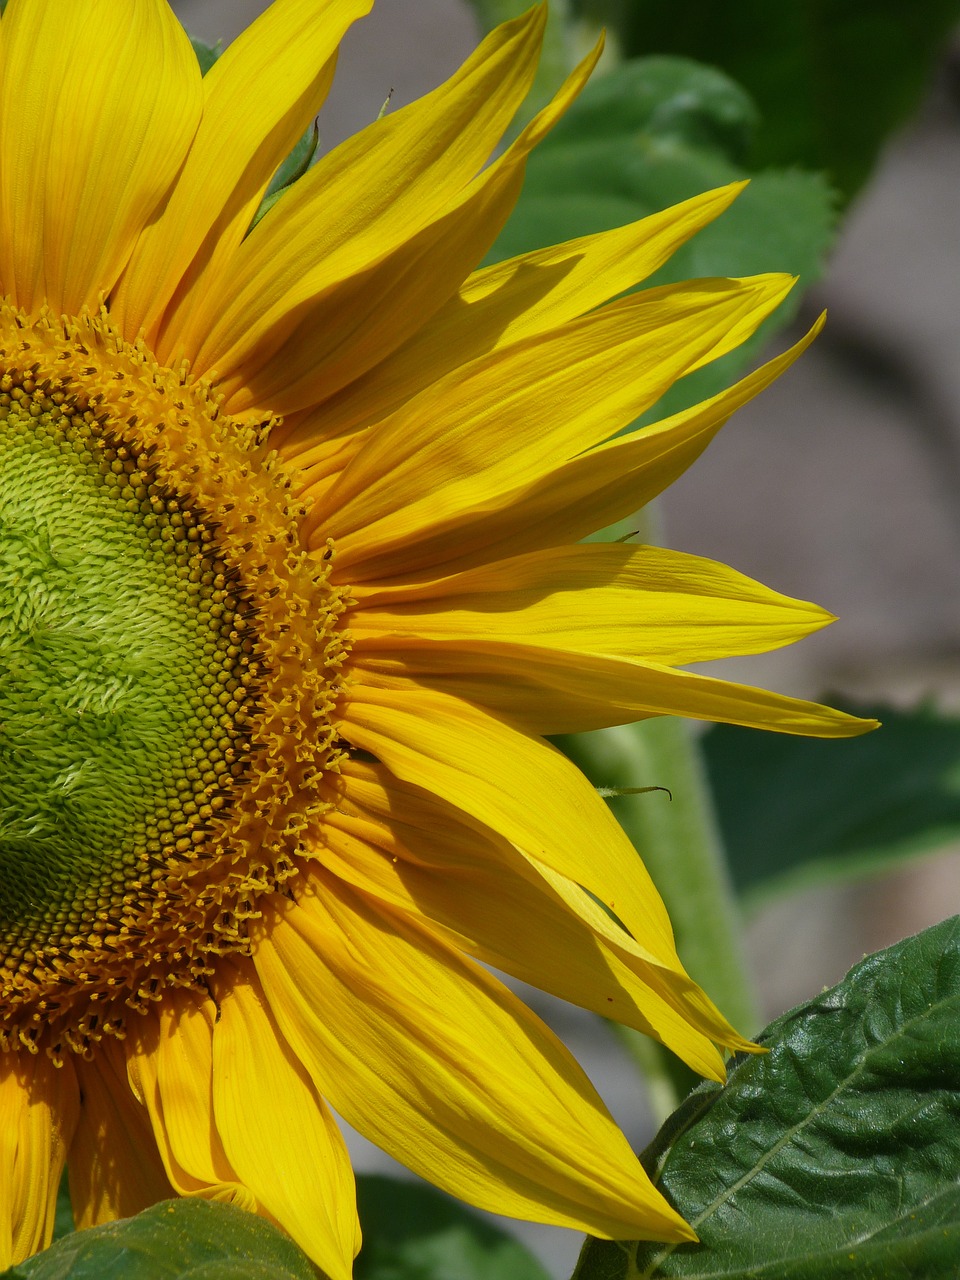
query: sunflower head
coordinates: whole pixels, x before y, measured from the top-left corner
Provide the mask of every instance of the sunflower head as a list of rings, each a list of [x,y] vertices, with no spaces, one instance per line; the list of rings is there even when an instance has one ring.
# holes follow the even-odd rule
[[[279,1222],[334,1280],[347,1280],[359,1239],[349,1160],[330,1108],[422,1176],[484,1208],[617,1238],[691,1239],[691,1231],[653,1187],[586,1077],[557,1039],[489,969],[493,967],[658,1038],[702,1074],[723,1077],[722,1048],[750,1048],[685,973],[657,890],[596,792],[543,736],[675,713],[798,732],[843,735],[870,727],[833,711],[683,672],[683,664],[785,644],[830,619],[718,564],[656,548],[580,543],[584,535],[632,512],[682,473],[733,411],[790,363],[804,343],[716,398],[646,429],[621,432],[677,379],[742,343],[787,293],[787,277],[694,281],[621,296],[731,202],[738,187],[708,193],[633,225],[476,271],[517,197],[527,155],[584,84],[594,54],[506,150],[489,160],[534,77],[543,7],[495,30],[450,81],[323,156],[263,213],[271,178],[324,101],[341,36],[368,0],[277,0],[205,76],[165,0],[11,0],[0,27],[0,895],[0,1267],[48,1242],[63,1161],[79,1226],[127,1215],[172,1193],[225,1199]]]

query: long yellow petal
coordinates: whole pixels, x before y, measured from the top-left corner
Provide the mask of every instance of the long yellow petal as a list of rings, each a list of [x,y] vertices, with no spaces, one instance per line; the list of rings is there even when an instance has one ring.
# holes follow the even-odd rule
[[[221,279],[249,226],[268,182],[322,104],[332,80],[338,44],[351,22],[367,13],[373,0],[277,0],[228,47],[203,80],[203,117],[190,154],[162,216],[142,233],[111,307],[112,316],[131,341],[142,328],[153,342],[163,313],[178,289],[203,295],[213,280]]]
[[[213,1121],[212,1098],[212,1030],[216,1012],[212,1004],[188,991],[168,991],[157,1014],[131,1022],[124,1045],[130,1086],[147,1111],[166,1174],[177,1195],[193,1195],[230,1203],[254,1213],[261,1210],[253,1193],[240,1182],[228,1160]]]
[[[464,363],[577,318],[651,275],[686,241],[726,210],[746,184],[737,182],[705,193],[624,227],[572,240],[499,263],[474,273],[424,327],[362,378],[274,437],[284,457],[296,457],[315,440],[336,436],[384,418],[413,395]]]
[[[405,650],[402,656],[356,659],[355,673],[364,688],[392,689],[393,700],[418,699],[425,687],[479,705],[533,733],[548,735],[589,730],[665,714],[808,736],[843,739],[876,729],[878,721],[856,717],[827,706],[649,662],[590,653],[573,653],[508,643],[493,654],[465,647],[452,651],[440,648]]]
[[[726,1070],[716,1043],[738,1052],[753,1047],[728,1024],[706,995],[685,974],[649,964],[637,954],[645,950],[605,915],[582,889],[545,867],[538,885],[515,879],[499,865],[469,871],[444,865],[436,848],[437,869],[429,871],[403,858],[403,847],[391,842],[394,854],[384,858],[370,823],[339,816],[327,829],[320,861],[340,879],[428,927],[472,957],[567,1001],[633,1028],[662,1042],[699,1074],[723,1082]],[[413,841],[419,858],[432,841],[428,832],[424,841]],[[451,893],[462,893],[463,902],[453,903]]]
[[[392,869],[377,870],[368,854],[361,859],[367,880],[364,891],[389,892],[392,905],[409,909],[414,899],[394,876],[405,874],[397,859],[423,873],[490,876],[494,883],[502,872],[505,899],[511,897],[507,885],[521,894],[553,895],[544,889],[543,875],[511,843],[426,790],[400,781],[378,762],[346,761],[336,811],[327,816],[336,831],[333,844],[342,856],[346,845],[339,840],[344,833],[387,852],[393,860]],[[617,925],[637,959],[649,968],[677,975],[683,970],[671,941],[661,936],[634,941]],[[466,935],[463,926],[454,924],[461,907],[470,908],[451,888],[443,913],[449,917],[445,926]],[[327,855],[321,848],[316,855],[324,862]],[[339,867],[346,866],[341,855]]]
[[[45,1054],[5,1053],[0,1060],[0,1268],[8,1268],[50,1245],[59,1183],[78,1114],[79,1096],[75,1074],[69,1056],[58,1070]]]
[[[317,294],[324,285],[347,279],[379,253],[406,241],[443,209],[453,195],[476,175],[491,153],[532,81],[545,13],[539,7],[493,31],[454,77],[426,97],[372,124],[315,164],[237,249],[228,272],[209,284],[189,317],[183,317],[159,345],[158,354],[167,361],[181,343],[192,356],[196,373],[228,372],[243,365],[244,354],[266,339],[276,346],[296,325],[298,308]]]
[[[672,931],[663,904],[631,844],[586,778],[552,746],[518,731],[504,721],[462,700],[428,688],[411,696],[409,682],[378,681],[365,669],[344,700],[342,734],[350,743],[371,752],[402,780],[427,789],[586,889],[616,913],[632,934],[658,958],[675,955]],[[530,796],[549,797],[549,803],[530,804]]]
[[[298,303],[295,328],[278,346],[271,334],[235,352],[233,367],[221,361],[218,381],[228,413],[241,413],[253,407],[283,415],[320,402],[363,374],[404,341],[414,316],[425,321],[450,295],[493,242],[518,197],[528,155],[582,89],[600,51],[571,75],[553,101],[528,125],[512,146],[451,200],[450,204],[416,233],[386,247],[371,237],[369,263],[358,264],[350,278],[329,282],[330,263],[318,264],[315,297]],[[289,331],[285,317],[279,328],[281,336]]]
[[[349,1280],[360,1243],[352,1168],[340,1131],[301,1064],[287,1046],[264,999],[251,964],[238,960],[221,968],[215,986],[219,1015],[213,1034],[213,1102],[217,1130],[233,1169],[271,1216],[292,1236],[331,1280]]]
[[[325,821],[323,844],[315,852],[321,862],[346,882],[417,918],[477,959],[556,996],[667,1042],[696,1072],[722,1080],[724,1067],[713,1040],[738,1049],[746,1044],[674,962],[669,968],[650,962],[649,953],[601,912],[602,929],[585,907],[593,900],[568,881],[562,894],[538,868],[506,842],[472,828],[435,798],[402,785],[377,766],[357,764],[367,777],[347,776],[339,810]],[[379,792],[380,813],[364,806],[361,796]]]
[[[84,304],[94,308],[115,283],[143,227],[151,220],[179,170],[201,115],[201,89],[198,63],[183,30],[165,0],[42,0],[11,0],[3,19],[3,67],[0,85],[0,219],[5,230],[0,243],[0,279],[15,303],[31,313],[47,302],[53,311],[76,315]]]
[[[448,573],[533,550],[573,542],[620,518],[628,516],[666,488],[694,462],[733,413],[786,370],[820,331],[822,319],[794,346],[730,388],[692,408],[563,462],[545,456],[538,473],[526,482],[506,485],[500,492],[488,495],[481,506],[465,499],[464,508],[430,518],[425,505],[423,527],[407,540],[398,535],[395,544],[382,549],[372,544],[364,557],[347,567],[335,561],[334,574],[340,581],[371,582],[423,572]],[[329,493],[318,506],[318,512],[327,510]]]
[[[782,300],[792,283],[788,276],[760,276],[745,281],[709,280],[646,290],[547,335],[522,341],[442,379],[378,426],[313,515],[318,538],[335,537],[340,568],[362,577],[353,567],[421,539],[426,532],[465,510],[486,509],[505,491],[512,491],[608,438],[656,401],[675,380],[705,357],[717,358],[743,340]]]
[[[532,647],[637,658],[672,665],[767,651],[791,642],[833,621],[832,615],[815,605],[787,597],[715,561],[654,547],[589,544],[538,551],[427,583],[358,591],[362,607],[353,611],[348,621],[358,654],[441,646],[494,653],[503,642]]]
[[[70,1192],[76,1227],[83,1228],[135,1214],[157,1202],[176,1195],[166,1176],[146,1110],[136,1099],[127,1080],[125,1055],[118,1042],[105,1037],[91,1061],[78,1063],[78,1074],[84,1102],[70,1149]]]
[[[584,1074],[553,1034],[497,980],[425,930],[325,875],[299,905],[276,897],[278,917],[257,945],[254,958],[266,994],[285,1035],[330,1103],[348,1122],[409,1167],[460,1198],[496,1212],[571,1227],[612,1238],[692,1239],[693,1234],[652,1186]]]

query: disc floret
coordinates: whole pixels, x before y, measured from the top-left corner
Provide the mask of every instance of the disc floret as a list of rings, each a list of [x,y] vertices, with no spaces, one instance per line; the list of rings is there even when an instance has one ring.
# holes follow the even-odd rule
[[[0,1046],[88,1053],[104,1033],[121,1034],[130,1009],[144,1009],[170,985],[203,985],[217,954],[248,949],[247,922],[258,915],[257,899],[295,876],[307,833],[324,807],[320,784],[340,758],[335,714],[346,640],[338,623],[347,601],[328,579],[331,553],[308,556],[299,539],[302,515],[268,446],[269,422],[242,423],[222,415],[215,400],[185,372],[161,368],[145,347],[123,344],[105,316],[56,322],[3,309],[0,322]]]

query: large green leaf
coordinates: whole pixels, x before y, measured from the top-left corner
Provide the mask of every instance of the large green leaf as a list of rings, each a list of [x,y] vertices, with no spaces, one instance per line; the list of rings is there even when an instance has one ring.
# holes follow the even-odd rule
[[[424,1184],[374,1176],[358,1177],[358,1202],[364,1242],[355,1267],[355,1280],[548,1280],[543,1268],[520,1244],[467,1209]]]
[[[772,4],[767,0],[735,0],[721,5],[712,0],[627,0],[610,15],[619,24],[626,52],[636,55],[655,53],[687,56],[720,67],[753,95],[764,119],[749,158],[754,166],[797,164],[828,171],[833,182],[849,197],[864,182],[886,137],[914,111],[929,78],[932,61],[960,16],[959,0],[794,0],[787,4]],[[609,1],[588,0],[588,8],[609,8]]]
[[[2,1273],[3,1280],[316,1280],[317,1273],[305,1255],[290,1240],[262,1219],[237,1208],[198,1199],[164,1201],[136,1216],[71,1234],[55,1242],[48,1250]]]
[[[752,101],[734,82],[712,68],[681,58],[654,57],[633,61],[589,82],[581,95],[529,159],[522,197],[489,257],[499,259],[578,235],[613,228],[721,184],[752,176],[752,184],[716,226],[700,233],[655,279],[658,283],[695,276],[790,270],[808,279],[817,274],[835,222],[829,188],[819,175],[807,173],[750,174],[743,162],[758,121]]]
[[[62,1237],[43,1253],[2,1273],[2,1280],[316,1280],[316,1271],[296,1246],[262,1219],[233,1208],[200,1200],[188,1199],[164,1202],[132,1218]],[[378,1176],[360,1176],[357,1180],[358,1205],[363,1231],[363,1248],[355,1266],[355,1280],[549,1280],[546,1271],[521,1244],[468,1209],[426,1185]],[[58,1232],[67,1228],[69,1209],[65,1182],[58,1207]],[[66,1220],[60,1223],[60,1207]]]
[[[573,237],[622,225],[711,188],[750,176],[742,161],[757,121],[752,102],[737,85],[713,69],[679,58],[650,58],[629,63],[589,83],[578,100],[530,158],[521,198],[489,256],[491,262]],[[671,413],[730,384],[772,334],[792,318],[804,287],[817,277],[835,230],[834,196],[822,175],[795,170],[758,173],[730,210],[690,241],[647,284],[661,284],[690,278],[784,271],[798,275],[801,286],[752,339],[730,355],[685,380],[657,405],[657,416]]]
[[[840,985],[773,1022],[761,1037],[768,1054],[739,1060],[725,1087],[702,1086],[667,1124],[644,1160],[666,1196],[697,1229],[699,1245],[587,1243],[575,1280],[648,1280],[667,1276],[701,1280],[839,1280],[902,1280],[956,1277],[960,1252],[960,918],[955,918],[861,962]]]
[[[748,901],[830,879],[852,878],[887,868],[910,857],[935,850],[960,836],[960,719],[941,716],[929,707],[904,712],[890,707],[846,704],[845,709],[883,721],[878,732],[840,742],[761,734],[730,726],[715,726],[704,736],[703,745],[735,886]]]

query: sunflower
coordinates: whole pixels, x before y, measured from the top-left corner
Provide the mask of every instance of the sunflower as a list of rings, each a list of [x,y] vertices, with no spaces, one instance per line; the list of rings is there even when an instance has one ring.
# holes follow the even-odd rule
[[[835,711],[677,670],[677,664],[774,648],[822,625],[829,616],[707,560],[655,548],[577,541],[642,504],[683,472],[729,415],[795,358],[795,349],[715,398],[654,426],[616,436],[679,377],[734,348],[778,305],[791,281],[779,275],[652,288],[612,302],[733,201],[736,186],[711,192],[630,226],[475,271],[515,201],[527,154],[582,87],[593,58],[493,163],[488,159],[533,79],[544,9],[499,27],[447,83],[325,155],[257,220],[266,185],[324,100],[341,36],[370,0],[277,0],[205,76],[165,0],[11,0],[0,25],[0,833],[0,1045],[0,1267],[46,1246],[64,1161],[79,1227],[126,1215],[173,1194],[225,1199],[278,1222],[333,1280],[348,1278],[359,1238],[349,1160],[331,1110],[420,1175],[483,1208],[615,1238],[692,1239],[692,1233],[652,1186],[584,1074],[552,1033],[489,970],[489,965],[656,1037],[703,1075],[722,1077],[721,1048],[749,1048],[682,970],[659,895],[599,796],[543,736],[669,713],[830,737],[869,727]]]

